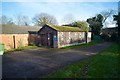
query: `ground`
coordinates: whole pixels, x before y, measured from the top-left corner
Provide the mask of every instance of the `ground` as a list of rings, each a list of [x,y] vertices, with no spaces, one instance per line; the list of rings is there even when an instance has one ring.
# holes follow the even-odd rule
[[[64,66],[86,58],[89,56],[95,55],[96,53],[100,52],[109,47],[112,43],[106,42],[103,43],[97,44],[92,46],[76,48],[77,49],[42,49],[36,48],[38,49],[29,49],[20,51],[10,52],[6,54],[4,54],[2,58],[3,62],[2,61],[2,66],[3,74],[2,72],[3,78],[39,78],[44,77],[58,69]]]

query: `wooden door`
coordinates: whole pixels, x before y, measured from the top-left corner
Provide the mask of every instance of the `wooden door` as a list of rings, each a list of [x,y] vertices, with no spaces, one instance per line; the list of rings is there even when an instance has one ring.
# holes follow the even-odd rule
[[[53,35],[54,34],[50,33],[50,47],[53,47]]]
[[[47,35],[45,34],[41,34],[41,45],[43,46],[47,46],[48,40],[47,39]]]

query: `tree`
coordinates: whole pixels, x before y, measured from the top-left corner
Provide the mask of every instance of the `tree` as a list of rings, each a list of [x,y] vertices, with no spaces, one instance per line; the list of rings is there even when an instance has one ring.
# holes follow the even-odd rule
[[[29,26],[30,22],[29,18],[28,17],[21,14],[17,14],[15,18],[16,20],[15,21],[18,26]]]
[[[35,25],[42,26],[46,24],[50,24],[57,25],[57,21],[55,17],[46,13],[40,13],[42,14],[37,14],[33,19],[35,23]]]
[[[93,36],[96,35],[100,35],[101,30],[103,26],[103,22],[102,24],[103,20],[103,16],[101,14],[97,14],[97,16],[87,19],[87,23],[88,22],[92,32],[92,39],[93,41]]]
[[[120,22],[120,13],[117,15],[113,15],[113,20],[117,22],[116,24],[118,25]]]
[[[87,19],[87,23],[88,22],[92,32],[92,38],[93,40],[93,36],[96,35],[100,35],[100,33],[103,27],[103,25],[107,25],[105,24],[109,22],[106,22],[108,18],[109,18],[113,15],[115,11],[113,10],[106,10],[108,11],[103,11],[99,14],[98,14],[94,17]]]
[[[114,10],[108,10],[106,11],[102,11],[101,14],[104,18],[102,22],[103,23],[105,23],[106,20],[114,14]]]
[[[22,21],[23,19],[23,25],[28,26],[29,26],[30,22],[29,18],[27,16],[23,16]]]
[[[105,27],[107,27],[107,25],[113,23],[112,16],[113,18],[113,14],[117,13],[116,12],[115,10],[105,10],[100,13],[103,17],[104,18],[102,22]]]
[[[10,18],[4,15],[3,14],[0,18],[0,24],[14,24],[13,20],[11,19],[13,18]]]
[[[120,44],[120,13],[119,11],[118,15],[113,15],[113,20],[117,22],[116,25],[117,23],[118,31],[118,41]]]
[[[75,19],[73,15],[72,14],[68,14],[64,16],[62,21],[66,24],[69,24],[75,22]]]
[[[87,22],[83,21],[76,21],[78,22],[73,22],[71,25],[71,26],[76,27],[78,27],[83,30],[87,32],[88,32],[89,28],[88,30],[88,26]]]

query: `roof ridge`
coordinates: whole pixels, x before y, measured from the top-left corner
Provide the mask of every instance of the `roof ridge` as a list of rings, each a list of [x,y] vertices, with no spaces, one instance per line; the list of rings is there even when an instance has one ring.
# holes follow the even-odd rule
[[[65,26],[61,26],[57,25],[45,24],[48,26],[58,31],[63,31],[70,32],[68,31],[75,32],[81,32],[85,30],[83,30],[78,27]],[[62,28],[61,29],[61,27],[62,27]]]
[[[27,34],[29,30],[30,31],[37,31],[42,27],[21,27],[15,26],[3,25],[2,28],[2,34]]]

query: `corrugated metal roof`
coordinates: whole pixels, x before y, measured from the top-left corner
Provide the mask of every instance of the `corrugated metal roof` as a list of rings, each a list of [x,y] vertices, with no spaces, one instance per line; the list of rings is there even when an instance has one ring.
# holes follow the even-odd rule
[[[31,31],[36,31],[36,32],[42,27],[34,26],[22,26],[8,25],[3,25],[1,26],[0,26],[2,30],[2,34],[28,34],[30,30]]]

